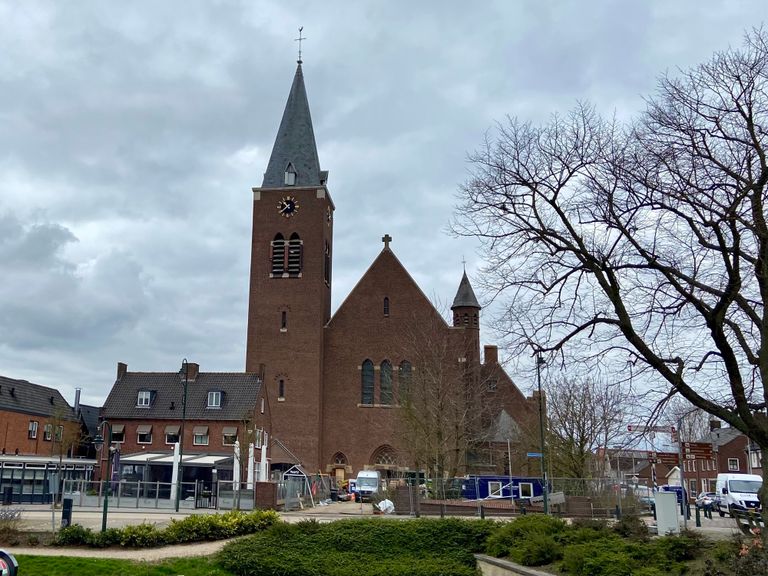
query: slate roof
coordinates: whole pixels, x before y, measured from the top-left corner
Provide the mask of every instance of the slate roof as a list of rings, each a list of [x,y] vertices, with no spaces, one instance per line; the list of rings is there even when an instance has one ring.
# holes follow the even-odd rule
[[[481,307],[478,302],[465,270],[456,295],[452,304],[451,309],[462,307],[471,307],[480,309]]]
[[[25,380],[19,380],[0,376],[0,410],[25,413],[32,415],[59,417],[68,420],[77,420],[72,408],[57,389],[31,383]]]
[[[106,400],[102,410],[103,417],[107,419],[182,419],[183,377],[177,372],[127,372],[122,378],[116,381]],[[261,388],[261,381],[256,373],[199,373],[196,379],[188,381],[186,416],[187,420],[201,419],[219,421],[223,420],[232,421],[241,420],[251,412],[256,404]],[[222,391],[221,408],[207,408],[208,391]],[[141,389],[153,392],[150,407],[137,407],[138,394]]]
[[[294,78],[262,184],[263,188],[285,187],[285,172],[290,162],[297,173],[295,187],[322,186],[327,178],[327,171],[321,171],[307,96],[305,88],[301,64],[299,62]]]
[[[742,432],[735,428],[729,427],[715,429],[698,440],[701,442],[712,443],[715,449],[728,444],[737,438],[744,436]]]

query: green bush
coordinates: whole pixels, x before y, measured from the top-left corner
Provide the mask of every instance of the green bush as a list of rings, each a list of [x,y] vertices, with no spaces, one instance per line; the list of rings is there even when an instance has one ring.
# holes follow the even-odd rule
[[[498,528],[487,540],[485,550],[489,555],[502,558],[511,557],[514,551],[535,535],[549,536],[562,535],[567,530],[567,525],[563,521],[553,517],[541,515],[529,515],[520,517]]]
[[[497,526],[493,522],[451,519],[425,519],[411,520],[365,519],[361,520],[344,520],[327,524],[308,521],[292,524],[278,524],[260,533],[229,543],[219,555],[219,561],[223,568],[237,575],[250,574],[296,576],[333,574],[337,576],[402,576],[475,575],[475,562],[472,553],[481,551],[483,540]]]
[[[163,534],[158,530],[154,524],[142,523],[142,524],[126,526],[120,530],[120,544],[125,547],[138,548],[156,547],[165,544]]]
[[[231,511],[220,514],[196,514],[188,516],[181,520],[172,520],[170,525],[163,531],[164,540],[170,544],[217,540],[258,532],[280,521],[278,513],[271,511],[256,511],[248,513],[240,511]]]
[[[509,558],[513,561],[526,566],[540,566],[552,563],[562,558],[563,552],[563,546],[554,539],[551,535],[536,533],[532,533],[529,537],[521,541],[519,545],[513,548],[509,552]]]
[[[613,526],[613,530],[624,538],[630,538],[644,541],[650,539],[650,532],[647,525],[645,523],[640,517],[634,514],[624,514],[618,522]]]
[[[92,531],[78,524],[73,524],[61,529],[56,535],[54,541],[54,545],[63,546],[78,546],[90,544],[92,537]]]
[[[103,548],[120,545],[121,543],[123,533],[121,529],[113,528],[109,528],[103,532],[92,532],[89,536],[87,544],[92,547]]]

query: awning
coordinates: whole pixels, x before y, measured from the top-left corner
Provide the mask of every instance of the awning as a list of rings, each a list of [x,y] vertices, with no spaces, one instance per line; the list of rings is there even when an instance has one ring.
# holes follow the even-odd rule
[[[137,426],[137,433],[140,434],[147,434],[151,433],[152,427],[152,425],[141,425]]]
[[[195,426],[193,432],[194,435],[207,435],[208,433],[208,426]]]
[[[170,435],[176,435],[179,433],[180,427],[179,425],[169,425],[165,427],[165,434]]]
[[[237,427],[230,427],[227,426],[223,427],[223,434],[226,435],[236,435],[237,433]]]
[[[123,433],[125,425],[123,424],[116,424],[111,426],[112,432],[113,433]]]

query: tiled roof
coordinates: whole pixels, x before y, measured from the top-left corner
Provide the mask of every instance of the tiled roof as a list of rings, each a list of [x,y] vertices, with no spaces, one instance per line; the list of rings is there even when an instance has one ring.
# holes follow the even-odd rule
[[[327,178],[327,172],[320,170],[316,144],[301,64],[299,64],[292,85],[262,184],[263,188],[285,187],[285,171],[290,162],[296,173],[295,187],[321,186]]]
[[[53,416],[75,421],[76,417],[72,408],[57,389],[31,383],[25,380],[18,380],[6,377],[0,375],[0,410],[5,410],[43,416]]]
[[[105,419],[180,419],[182,415],[182,404],[184,378],[177,372],[127,372],[122,378],[116,381],[105,402],[102,412]],[[257,374],[247,373],[199,373],[194,381],[190,380],[187,386],[187,397],[186,418],[191,420],[195,419],[214,420],[242,420],[251,412],[256,404],[261,387],[261,383]],[[222,391],[221,408],[207,408],[208,391]],[[151,391],[151,404],[147,407],[137,407],[138,391]]]

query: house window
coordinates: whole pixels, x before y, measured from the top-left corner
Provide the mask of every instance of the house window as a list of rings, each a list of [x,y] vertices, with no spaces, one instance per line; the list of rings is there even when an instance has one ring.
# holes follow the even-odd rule
[[[384,360],[381,364],[380,369],[380,403],[386,405],[392,404],[393,399],[392,380],[392,365],[388,360]]]
[[[152,425],[139,425],[137,428],[137,443],[142,444],[152,444]]]
[[[731,471],[739,471],[739,462],[738,458],[728,458],[728,470]]]
[[[296,186],[296,179],[297,175],[293,166],[290,162],[286,169],[284,176],[284,184],[287,186]]]
[[[207,408],[221,408],[222,392],[220,391],[208,391],[208,399]]]
[[[278,400],[285,400],[285,383],[284,379],[280,379],[278,382]]]
[[[29,421],[28,430],[28,438],[31,439],[35,439],[37,438],[38,426],[38,422],[36,421]]]
[[[209,439],[208,426],[195,426],[193,432],[193,445],[209,445]]]
[[[53,426],[50,424],[45,424],[44,429],[44,431],[43,440],[47,441],[51,441],[53,432]]]
[[[125,440],[125,426],[122,424],[116,424],[112,426],[112,443],[123,443]]]
[[[383,312],[385,317],[388,317],[390,313],[390,305],[389,298],[385,296],[383,303]]]
[[[498,386],[498,380],[495,378],[489,378],[487,383],[487,387],[489,391],[496,391]]]
[[[172,445],[179,442],[179,437],[180,425],[169,425],[165,427],[165,443],[168,445]]]
[[[302,248],[303,244],[298,234],[292,234],[288,243],[288,260],[287,271],[290,276],[298,276],[302,270]]]
[[[759,450],[752,450],[749,455],[750,457],[751,467],[754,469],[758,468],[762,468],[762,452]]]
[[[367,359],[362,363],[361,374],[361,404],[366,405],[373,405],[374,401],[374,366],[372,360]]]
[[[533,498],[533,483],[525,483],[521,482],[519,485],[519,498]]]
[[[690,479],[689,482],[689,494],[693,495],[697,493],[697,480],[695,479]]]
[[[237,440],[237,427],[223,427],[223,445],[228,446],[233,446]]]
[[[151,391],[147,390],[140,390],[138,393],[136,407],[149,407],[151,403]]]
[[[57,442],[61,442],[62,440],[64,428],[63,425],[58,425],[60,426],[57,426],[55,431],[54,440]]]
[[[271,270],[273,276],[282,276],[285,270],[285,241],[283,235],[278,233],[272,241]]]

